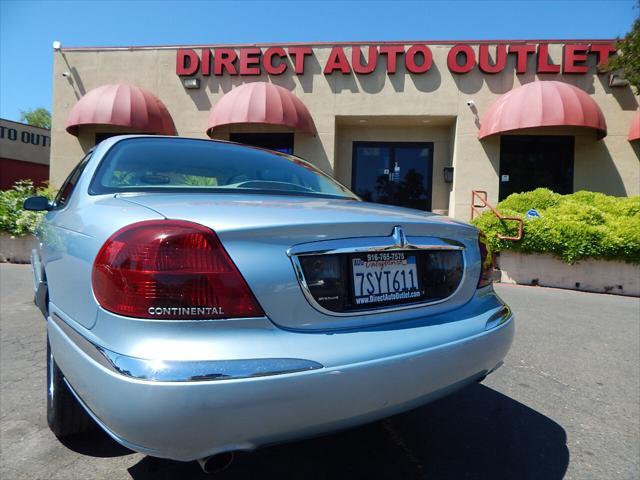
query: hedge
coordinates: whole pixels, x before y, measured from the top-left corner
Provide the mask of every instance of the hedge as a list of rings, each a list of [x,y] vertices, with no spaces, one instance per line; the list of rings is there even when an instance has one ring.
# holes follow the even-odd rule
[[[547,253],[555,255],[570,264],[586,258],[616,260],[640,264],[640,196],[630,197],[615,197],[596,192],[582,191],[567,195],[561,195],[544,188],[540,188],[533,191],[511,195],[497,205],[498,211],[505,216],[515,216],[524,219],[524,227],[522,240],[516,241],[499,240],[497,234],[512,235],[517,234],[517,223],[513,221],[500,221],[488,210],[472,222],[487,235],[489,247],[495,252],[503,250],[514,250],[526,253]],[[531,209],[536,209],[540,217],[527,218],[527,212]]]
[[[0,232],[18,236],[35,233],[37,226],[45,212],[39,212],[27,211],[23,209],[23,203],[26,198],[38,195],[47,197],[52,200],[55,195],[55,190],[51,187],[34,187],[32,180],[19,180],[10,190],[0,191]]]

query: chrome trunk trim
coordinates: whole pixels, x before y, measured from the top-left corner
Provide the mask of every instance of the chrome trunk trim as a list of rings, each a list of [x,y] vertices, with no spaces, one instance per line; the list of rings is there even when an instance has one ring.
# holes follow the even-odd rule
[[[460,242],[454,240],[437,237],[406,237],[401,227],[395,226],[391,236],[385,237],[358,237],[321,241],[297,245],[290,248],[286,252],[288,256],[292,258],[296,256],[349,253],[358,253],[380,251],[432,250],[464,250],[465,246]]]
[[[390,237],[358,237],[321,241],[296,245],[290,248],[286,252],[292,262],[295,273],[304,295],[313,308],[328,316],[347,317],[384,313],[418,308],[446,302],[460,291],[466,279],[467,271],[466,259],[464,253],[465,245],[455,240],[438,237],[423,237],[405,236],[404,231],[401,226],[395,226]],[[376,309],[356,310],[345,312],[338,312],[326,309],[315,300],[305,279],[299,259],[300,256],[372,252],[407,251],[411,250],[424,251],[462,251],[463,273],[455,292],[445,298],[428,302],[421,302],[391,306]]]

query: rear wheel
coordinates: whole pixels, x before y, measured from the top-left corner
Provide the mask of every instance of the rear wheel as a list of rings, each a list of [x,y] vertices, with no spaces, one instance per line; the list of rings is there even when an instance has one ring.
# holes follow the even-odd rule
[[[67,386],[61,371],[55,362],[50,346],[48,336],[47,339],[47,420],[49,427],[57,437],[65,437],[80,433],[89,430],[92,425],[92,420],[79,403]]]

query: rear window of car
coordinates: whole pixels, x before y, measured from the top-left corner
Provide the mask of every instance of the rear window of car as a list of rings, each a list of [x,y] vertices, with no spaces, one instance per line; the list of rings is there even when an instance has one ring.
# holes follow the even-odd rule
[[[204,140],[177,138],[131,138],[119,141],[106,153],[97,170],[90,187],[90,194],[116,193],[120,192],[197,191],[244,193],[279,193],[299,195],[315,195],[356,199],[356,195],[312,165],[294,156],[236,144]]]

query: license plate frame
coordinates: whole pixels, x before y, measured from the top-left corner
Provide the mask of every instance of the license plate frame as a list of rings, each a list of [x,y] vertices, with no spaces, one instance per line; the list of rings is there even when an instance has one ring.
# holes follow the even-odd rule
[[[422,285],[421,271],[419,257],[415,252],[398,251],[388,252],[381,251],[353,254],[349,255],[350,291],[355,308],[369,309],[418,302],[426,296]]]

